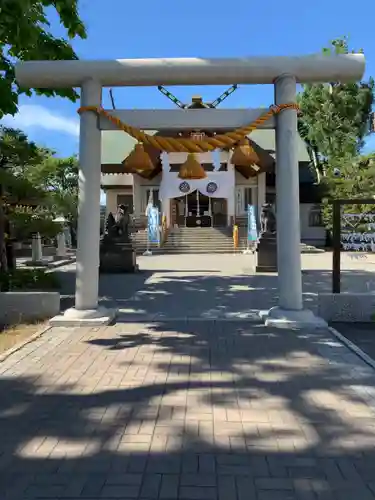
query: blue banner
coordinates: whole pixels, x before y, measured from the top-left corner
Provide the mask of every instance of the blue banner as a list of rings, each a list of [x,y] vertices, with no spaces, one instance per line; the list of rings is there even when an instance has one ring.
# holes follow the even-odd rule
[[[160,241],[159,224],[159,212],[157,207],[149,207],[147,214],[148,226],[147,224],[148,237],[148,241],[151,243],[159,243]]]
[[[258,237],[257,226],[255,212],[254,206],[250,205],[248,205],[248,211],[247,209],[248,219],[248,237],[247,235],[248,242],[253,242],[257,241]]]

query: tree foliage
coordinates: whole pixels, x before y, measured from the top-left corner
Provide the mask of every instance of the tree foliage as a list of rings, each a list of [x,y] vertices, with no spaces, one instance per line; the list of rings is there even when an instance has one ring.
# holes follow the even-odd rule
[[[54,238],[61,230],[61,225],[54,222],[54,218],[55,214],[47,207],[39,206],[33,207],[29,206],[17,205],[12,207],[10,215],[12,229],[12,233],[16,236],[17,240],[22,241],[29,239],[32,234],[38,233],[47,238]]]
[[[364,213],[374,209],[375,203],[375,151],[367,155],[358,155],[354,158],[343,159],[337,176],[332,175],[331,173],[324,178],[324,183],[331,199],[370,199],[374,198],[374,206],[368,205],[353,205],[345,204],[343,207],[343,213]],[[323,218],[327,228],[331,230],[332,224],[332,210],[328,199],[323,202]]]
[[[374,81],[371,77],[368,81],[344,83],[334,82],[327,84],[311,84],[303,86],[303,90],[299,96],[299,103],[301,114],[299,121],[299,131],[301,136],[306,142],[318,179],[329,174],[335,167],[339,167],[342,163],[358,156],[364,144],[364,140],[369,132],[369,124],[374,98]],[[331,41],[331,46],[322,50],[324,54],[342,54],[349,53],[347,37]]]
[[[58,215],[62,214],[69,219],[75,225],[77,217],[78,179],[78,161],[76,157],[62,158],[57,158],[51,150],[39,147],[26,136],[22,131],[0,126],[0,186],[2,194],[2,203],[0,203],[0,233],[1,269],[6,269],[7,265],[5,255],[5,243],[7,220],[11,230],[12,235],[21,240],[29,238],[33,233],[38,232],[45,237],[53,237],[61,228],[52,220]]]
[[[26,171],[39,163],[42,159],[45,151],[37,147],[35,143],[29,140],[26,134],[19,130],[6,127],[0,126],[0,179],[1,195],[11,199],[15,203],[20,203],[25,197],[29,200],[41,201],[45,195],[44,190],[33,184],[25,175]]]
[[[14,115],[17,111],[18,96],[23,93],[31,95],[31,89],[21,89],[15,79],[15,63],[19,61],[40,60],[67,60],[78,59],[69,42],[62,38],[54,37],[50,30],[50,24],[47,17],[47,8],[54,8],[58,14],[61,24],[66,28],[68,41],[75,37],[86,38],[86,31],[78,13],[78,0],[0,0],[0,119],[5,113]],[[32,89],[39,95],[66,97],[74,101],[78,96],[73,89]]]
[[[77,221],[78,185],[78,160],[76,156],[72,156],[67,158],[59,158],[55,156],[53,152],[48,152],[39,164],[30,166],[25,171],[25,176],[32,185],[48,194],[48,204],[52,212],[63,215],[75,226]]]
[[[57,215],[62,214],[70,216],[73,221],[76,217],[76,201],[78,194],[78,157],[57,158],[54,151],[39,147],[26,136],[22,131],[0,126],[0,185],[2,186],[3,194],[8,203],[14,206],[23,204],[36,206],[40,205]]]

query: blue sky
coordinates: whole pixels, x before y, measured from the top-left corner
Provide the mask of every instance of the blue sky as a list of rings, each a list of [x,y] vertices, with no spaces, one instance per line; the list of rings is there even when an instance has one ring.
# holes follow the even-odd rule
[[[236,2],[183,0],[177,1],[167,0],[158,2],[147,0],[132,3],[125,0],[80,0],[80,13],[88,32],[88,40],[73,40],[73,45],[80,58],[91,59],[157,57],[237,57],[253,55],[297,55],[317,52],[333,38],[345,35],[349,36],[351,48],[364,48],[367,61],[366,76],[375,75],[375,46],[373,34],[373,21],[375,17],[375,2],[367,2],[366,9],[351,2],[316,0],[304,3],[293,0],[269,0],[255,2],[240,0]],[[78,152],[78,121],[76,110],[78,105],[62,99],[32,98],[21,98],[19,114],[14,119],[6,118],[6,123],[23,129],[29,134],[30,138],[57,151],[59,155],[68,155]],[[117,108],[165,108],[174,106],[154,88],[114,89]],[[273,98],[272,86],[241,86],[225,103],[225,107],[257,107],[271,105]],[[189,101],[192,95],[198,93],[208,100],[216,98],[226,87],[173,87],[172,91],[184,102]],[[55,13],[51,11],[52,30],[56,36],[66,36]],[[110,107],[108,90],[104,89],[104,107]],[[374,135],[369,142],[368,147],[375,149]]]

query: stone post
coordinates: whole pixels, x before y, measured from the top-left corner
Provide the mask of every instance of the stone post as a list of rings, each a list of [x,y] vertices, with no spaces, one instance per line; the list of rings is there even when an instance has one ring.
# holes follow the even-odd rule
[[[279,306],[261,314],[265,319],[266,325],[292,327],[319,327],[326,326],[325,322],[319,318],[315,317],[311,311],[303,309],[300,239],[299,173],[298,152],[297,110],[288,108],[279,113],[276,118],[276,209],[277,231],[277,262],[279,282]],[[277,78],[275,82],[275,104],[296,103],[296,77],[286,74]]]
[[[75,308],[67,310],[64,315],[52,319],[50,324],[68,324],[75,325],[84,324],[97,325],[111,323],[115,311],[109,311],[103,308],[98,308],[99,270],[100,224],[100,196],[101,174],[101,134],[98,124],[98,119],[95,113],[83,111],[80,118],[79,179],[78,239],[77,243]],[[102,89],[99,82],[92,80],[86,80],[81,87],[81,106],[100,106]]]
[[[32,235],[32,253],[31,262],[34,263],[41,263],[43,259],[42,252],[42,248],[41,237],[39,233],[37,233]]]
[[[57,234],[57,250],[56,257],[59,259],[65,259],[67,255],[66,243],[65,236],[64,232],[61,232]]]
[[[77,270],[76,283],[75,306],[76,310],[95,310],[98,305],[99,259],[100,211],[101,152],[101,133],[98,127],[96,114],[90,112],[82,112],[80,120],[80,136],[79,159],[80,166],[79,177],[79,208],[77,254]],[[102,89],[100,83],[93,80],[89,80],[83,83],[81,90],[81,106],[100,106]]]
[[[286,109],[277,115],[276,140],[276,205],[278,262],[279,284],[279,305],[282,309],[293,310],[299,310],[303,309],[301,271],[300,234],[299,205],[299,170],[297,146],[297,112],[293,109]],[[285,75],[277,79],[275,83],[275,104],[296,103],[296,81],[293,76]]]

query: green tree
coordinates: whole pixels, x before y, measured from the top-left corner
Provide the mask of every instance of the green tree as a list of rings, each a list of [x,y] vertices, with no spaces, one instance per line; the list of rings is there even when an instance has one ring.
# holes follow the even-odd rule
[[[76,157],[62,158],[55,157],[53,151],[45,148],[40,148],[25,135],[22,131],[0,126],[0,185],[2,192],[2,202],[0,206],[0,229],[1,269],[7,269],[5,246],[5,235],[12,227],[12,233],[22,240],[30,237],[32,233],[38,232],[47,237],[54,237],[59,230],[59,226],[52,221],[56,216],[62,214],[70,220],[75,228],[77,216],[78,182],[78,161]],[[6,231],[7,221],[11,225]]]
[[[48,193],[49,206],[53,212],[65,215],[75,228],[77,219],[78,187],[78,160],[76,156],[72,156],[67,158],[57,158],[54,153],[49,151],[43,160],[37,165],[32,165],[23,173],[31,184]]]
[[[58,15],[61,23],[66,29],[68,41],[76,37],[86,38],[86,31],[78,13],[78,0],[0,0],[0,119],[5,113],[14,115],[17,111],[18,99],[19,95],[23,93],[30,96],[33,90],[39,95],[67,97],[73,101],[78,97],[74,89],[21,89],[15,79],[14,65],[17,61],[40,60],[65,60],[77,59],[77,56],[67,40],[54,37],[50,30],[50,24],[47,17],[47,9],[54,8]]]
[[[344,158],[341,162],[340,169],[337,176],[327,175],[324,180],[331,199],[374,199],[374,206],[370,205],[351,205],[345,204],[343,207],[343,213],[365,213],[369,211],[373,211],[375,204],[375,152],[365,155],[359,155],[354,158]],[[332,227],[331,208],[327,200],[324,200],[324,206],[323,215],[326,226],[330,229]]]
[[[6,114],[14,115],[18,108],[18,99],[21,94],[31,95],[33,91],[38,95],[67,97],[74,102],[78,96],[74,89],[30,89],[20,88],[15,78],[15,63],[19,61],[38,60],[72,60],[78,58],[67,39],[55,37],[51,32],[47,14],[48,9],[53,8],[58,14],[61,24],[66,28],[68,40],[76,38],[86,38],[86,31],[78,13],[78,0],[0,0],[0,119]],[[3,181],[7,179],[13,183],[13,192],[17,191],[14,185],[17,175],[16,170],[32,160],[33,154],[31,142],[25,148],[26,154],[32,155],[27,160],[21,156],[17,157],[20,152],[20,141],[16,140],[17,144],[13,159],[3,139],[4,130],[2,130],[0,160],[4,164],[0,168]],[[5,253],[4,238],[5,220],[3,206],[3,200],[5,188],[0,179],[0,268],[5,270],[7,266]],[[4,165],[11,162],[13,170],[9,176],[9,170]],[[6,144],[10,144],[9,137]],[[20,161],[16,166],[16,159]],[[19,133],[18,139],[22,139]]]
[[[371,77],[368,81],[344,83],[334,82],[327,84],[312,84],[304,85],[298,100],[301,112],[299,119],[299,131],[301,136],[306,142],[319,183],[322,178],[331,173],[342,164],[359,155],[369,131],[370,117],[374,100],[374,81]],[[324,48],[322,53],[329,54],[342,54],[349,53],[348,41],[346,37],[332,41],[330,47]]]
[[[34,233],[40,233],[43,237],[52,238],[56,236],[61,230],[61,226],[54,221],[54,213],[47,207],[40,205],[33,207],[20,205],[22,206],[12,206],[11,212],[9,215],[13,234],[16,235],[17,240],[22,241],[29,239]]]
[[[0,126],[0,269],[6,270],[7,266],[5,248],[5,239],[6,219],[4,207],[10,204],[15,205],[21,203],[25,200],[39,202],[43,199],[45,195],[43,191],[34,186],[25,178],[24,173],[29,165],[34,165],[41,161],[41,152],[34,142],[30,142],[27,137],[22,131]]]

